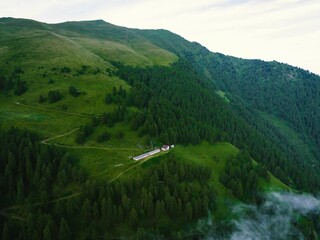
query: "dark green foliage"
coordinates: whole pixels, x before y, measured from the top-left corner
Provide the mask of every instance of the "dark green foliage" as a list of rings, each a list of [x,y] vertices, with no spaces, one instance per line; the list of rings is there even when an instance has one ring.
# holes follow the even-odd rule
[[[46,101],[46,97],[42,95],[40,95],[39,97],[39,101],[38,99],[39,103],[42,103]]]
[[[124,121],[126,116],[128,112],[126,106],[124,105],[118,105],[116,109],[113,112],[105,113],[102,114],[101,122],[109,127],[113,127],[114,125],[115,124]]]
[[[59,149],[38,143],[37,137],[27,132],[12,129],[6,133],[0,133],[0,153],[2,157],[0,163],[0,188],[1,198],[0,205],[1,209],[14,205],[21,204],[21,209],[15,209],[15,215],[23,217],[25,221],[5,222],[0,222],[3,239],[35,239],[67,239],[74,238],[79,235],[98,238],[103,235],[110,236],[113,232],[114,227],[125,223],[134,233],[138,227],[147,229],[145,233],[151,234],[150,228],[155,226],[162,227],[164,223],[161,219],[169,219],[180,222],[178,229],[191,221],[207,216],[208,210],[215,208],[215,198],[214,191],[207,181],[211,178],[211,169],[186,163],[171,156],[163,160],[158,164],[150,166],[143,175],[134,177],[127,181],[121,181],[110,184],[87,181],[82,172],[73,164],[74,160]],[[52,200],[59,198],[69,186],[78,185],[79,190],[82,194],[59,201]],[[83,127],[81,131],[86,132],[87,127]]]
[[[69,94],[73,96],[74,97],[78,97],[80,94],[78,90],[77,91],[76,87],[72,86],[69,86]]]
[[[110,133],[106,132],[104,132],[100,134],[97,136],[97,142],[104,142],[109,140],[110,138]]]
[[[22,95],[23,93],[27,91],[27,89],[26,82],[24,81],[22,81],[18,79],[15,84],[14,90],[14,94],[18,96]]]
[[[62,95],[59,90],[50,90],[48,93],[48,99],[49,103],[54,103],[62,99]]]
[[[8,91],[12,89],[14,89],[14,94],[18,96],[22,95],[22,94],[28,90],[27,86],[26,81],[20,80],[20,78],[18,75],[14,74],[13,74],[9,77],[7,77],[3,75],[0,75],[0,92],[3,91]]]
[[[0,221],[3,239],[68,239],[80,236],[91,238],[99,238],[104,235],[112,236],[114,227],[124,225],[134,233],[139,228],[147,235],[154,230],[147,230],[157,226],[162,226],[164,223],[162,219],[180,222],[170,227],[170,231],[179,230],[189,223],[199,218],[206,217],[209,210],[213,210],[215,206],[215,198],[214,191],[208,182],[211,177],[211,169],[204,167],[186,163],[171,156],[164,158],[157,164],[149,166],[141,175],[134,177],[127,181],[118,181],[111,184],[103,182],[94,182],[87,179],[80,169],[72,164],[73,160],[64,152],[53,147],[41,144],[37,141],[37,137],[27,132],[12,129],[6,133],[0,133],[0,150],[1,155],[0,164],[0,209],[18,205],[18,208],[4,211],[24,219],[24,221]],[[73,192],[64,192],[75,186],[81,194],[62,200],[56,200],[63,196],[67,196]],[[167,237],[172,237],[167,231]],[[157,230],[159,236],[161,231]]]
[[[118,75],[132,85],[132,89],[127,97],[127,102],[141,109],[148,108],[144,112],[135,114],[132,119],[131,125],[134,130],[139,129],[141,134],[147,134],[153,137],[159,137],[162,142],[179,143],[189,143],[196,144],[203,140],[207,140],[211,142],[215,142],[220,131],[213,126],[208,125],[208,119],[211,121],[216,118],[218,111],[223,111],[220,99],[210,93],[205,87],[212,87],[212,85],[206,86],[204,82],[188,65],[181,61],[172,68],[160,67],[147,68],[147,69],[129,67],[114,63],[119,68]],[[209,110],[206,106],[212,106]],[[219,110],[213,108],[218,106]]]
[[[320,102],[320,77],[309,72],[283,64],[275,63],[277,62],[267,63],[259,60],[249,61],[240,61],[233,59],[229,64],[228,73],[233,68],[237,67],[239,71],[231,73],[230,77],[224,79],[223,83],[219,83],[223,89],[236,95],[244,99],[251,107],[274,115],[289,122],[294,129],[308,136],[320,148],[320,128],[319,126],[320,114],[318,110]],[[234,79],[240,79],[235,82]]]
[[[247,153],[239,153],[237,157],[232,159],[228,161],[226,166],[225,171],[221,176],[220,181],[223,184],[229,189],[230,189],[233,195],[238,198],[242,200],[250,200],[250,201],[254,200],[257,194],[258,186],[258,176],[268,179],[268,173],[264,167],[254,167],[252,161],[250,157]]]
[[[77,70],[77,72],[80,76],[81,75],[85,74],[88,68],[88,66],[84,65],[83,66],[82,64],[81,69]]]
[[[107,104],[111,104],[113,102],[112,95],[113,94],[106,94],[105,99],[105,103]]]
[[[236,106],[232,104],[227,104],[216,94],[216,90],[212,83],[201,74],[195,59],[191,57],[175,63],[172,67],[135,68],[112,62],[118,69],[117,75],[128,82],[133,87],[127,97],[127,103],[139,108],[140,112],[133,115],[131,119],[132,129],[138,130],[140,135],[147,135],[158,138],[163,143],[197,144],[202,140],[207,140],[211,142],[222,141],[228,141],[243,150],[249,150],[252,157],[264,166],[283,182],[295,188],[302,188],[309,191],[315,191],[320,188],[320,178],[315,169],[310,163],[304,161],[303,155],[295,149],[290,147],[279,133],[273,129],[258,117],[256,113],[250,109],[240,100],[236,98]],[[308,173],[308,178],[302,177]]]
[[[87,124],[82,126],[81,126],[78,133],[77,132],[76,141],[79,145],[80,144],[86,143],[85,142],[87,138],[88,137],[93,133],[94,129],[93,125],[90,123]]]
[[[68,67],[65,66],[61,68],[61,73],[70,73],[71,71],[72,70]]]
[[[100,122],[99,123],[99,119],[95,116],[94,115],[91,119],[91,123],[93,127],[94,127],[98,126]]]
[[[267,170],[266,166],[262,164],[259,164],[256,169],[258,176],[265,179],[269,180],[270,178],[270,177]]]
[[[14,84],[14,82],[13,81],[6,78],[5,76],[1,75],[0,76],[0,91],[7,91],[13,88]]]
[[[120,131],[119,130],[116,134],[116,137],[119,139],[123,139],[125,135],[124,132]]]
[[[68,224],[64,218],[62,217],[60,221],[58,236],[59,236],[59,240],[67,240],[71,238],[71,232]]]
[[[126,91],[121,85],[118,91],[116,87],[113,87],[113,89],[112,93],[109,93],[105,95],[105,103],[108,104],[114,103],[117,104],[121,104],[125,103],[127,95]]]
[[[7,132],[0,132],[0,151],[1,155],[0,162],[0,207],[1,209],[16,205],[25,207],[17,208],[13,214],[10,209],[6,211],[8,215],[3,216],[10,221],[4,223],[1,219],[0,224],[3,239],[57,239],[57,227],[60,224],[54,220],[59,218],[53,209],[59,209],[49,204],[51,200],[65,195],[65,188],[71,185],[82,184],[85,176],[81,170],[72,166],[73,159],[62,151],[40,143],[36,135],[13,128]],[[11,221],[10,214],[19,216],[23,220]],[[60,213],[63,213],[63,205],[60,205]],[[69,238],[71,233],[69,229],[68,234]]]
[[[193,220],[207,216],[209,210],[213,210],[215,206],[215,198],[214,191],[208,182],[211,176],[211,169],[186,163],[182,161],[177,160],[172,156],[156,165],[151,166],[143,175],[126,181],[100,187],[99,190],[93,190],[95,185],[87,185],[86,192],[81,198],[81,213],[76,213],[76,217],[81,215],[82,223],[85,228],[87,222],[96,221],[95,229],[98,230],[101,225],[105,231],[112,230],[115,226],[126,224],[134,229],[141,228],[149,228],[161,223],[159,219],[165,219],[169,218],[173,221],[178,221],[184,223],[188,223]]]
[[[3,226],[2,233],[2,238],[0,239],[4,240],[8,240],[12,239],[10,237],[9,228],[8,230],[8,225],[6,222]]]

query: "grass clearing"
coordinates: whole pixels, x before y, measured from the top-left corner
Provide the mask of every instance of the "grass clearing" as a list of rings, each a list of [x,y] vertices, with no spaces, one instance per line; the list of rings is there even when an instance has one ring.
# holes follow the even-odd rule
[[[212,168],[212,174],[211,183],[215,188],[217,192],[217,209],[214,213],[214,217],[218,219],[224,219],[228,216],[232,217],[232,213],[230,211],[229,206],[234,204],[239,203],[239,200],[235,199],[230,192],[224,185],[220,183],[219,179],[221,174],[224,170],[226,164],[228,160],[237,155],[240,151],[236,147],[229,143],[224,142],[220,142],[212,145],[204,141],[201,145],[192,146],[194,145],[182,146],[179,145],[175,147],[174,151],[177,156],[183,161],[194,162],[192,163],[198,164]],[[263,191],[284,190],[293,191],[289,187],[284,184],[270,173],[270,181],[266,181],[262,179],[259,179],[259,186]],[[253,164],[257,164],[253,159]]]
[[[232,197],[232,196],[228,189],[219,181],[220,175],[224,168],[227,161],[234,156],[238,154],[239,150],[231,144],[222,142],[213,145],[206,142],[203,142],[202,144],[195,146],[192,145],[184,146],[177,145],[174,150],[175,154],[184,161],[187,161],[206,166],[212,168],[212,173],[211,184],[215,187],[217,194],[217,209],[214,213],[214,217],[218,219],[225,219],[229,215],[231,216],[230,210],[228,207],[233,203],[238,201]]]
[[[312,144],[313,143],[310,143],[306,144],[296,132],[284,121],[272,115],[262,112],[260,112],[260,116],[264,119],[266,120],[279,130],[280,133],[284,136],[285,136],[288,141],[294,148],[299,149],[300,152],[302,152],[306,159],[310,160],[315,163],[317,162],[317,161],[313,153]]]
[[[229,103],[231,101],[226,97],[226,93],[220,90],[216,92],[226,103]]]

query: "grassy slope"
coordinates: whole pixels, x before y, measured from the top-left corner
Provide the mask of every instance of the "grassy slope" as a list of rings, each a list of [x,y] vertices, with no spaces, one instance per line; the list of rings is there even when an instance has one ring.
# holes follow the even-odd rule
[[[211,180],[217,192],[218,197],[217,202],[217,210],[216,217],[225,217],[228,210],[227,208],[228,202],[232,202],[236,201],[225,187],[220,183],[219,179],[222,172],[225,167],[227,161],[232,157],[237,155],[239,151],[236,147],[229,143],[221,142],[223,143],[217,143],[213,145],[204,142],[200,145],[183,147],[184,146],[177,146],[174,151],[180,157],[184,160],[210,167],[212,170],[212,178]],[[272,190],[279,189],[289,190],[289,188],[271,174],[269,172],[270,176],[270,182],[267,182],[261,179],[259,181],[260,188],[264,189],[266,191]],[[255,161],[254,164],[258,164]]]
[[[204,141],[202,144],[196,146],[190,145],[186,146],[178,145],[169,151],[172,152],[182,161],[191,162],[195,164],[206,166],[212,169],[212,174],[211,183],[216,190],[217,198],[217,208],[213,215],[216,219],[226,219],[226,217],[232,217],[232,213],[230,211],[230,206],[236,203],[239,203],[239,200],[234,198],[227,188],[219,181],[220,176],[224,169],[227,161],[239,153],[239,149],[227,142],[220,142],[212,145]],[[269,173],[270,175],[270,181],[266,181],[262,179],[259,179],[259,186],[263,191],[284,190],[291,191],[291,189]],[[135,176],[140,175],[151,165],[166,159],[165,157],[155,157],[144,163],[138,167],[134,168],[123,177],[128,179]],[[254,161],[253,159],[253,164],[258,164]]]
[[[281,134],[287,138],[290,144],[300,151],[301,152],[302,152],[306,159],[311,160],[314,164],[318,164],[313,153],[312,147],[312,143],[308,143],[308,144],[299,136],[297,132],[292,129],[284,120],[279,119],[273,115],[268,114],[263,112],[263,114],[261,111],[260,116],[269,122],[279,130]]]
[[[73,23],[50,25],[39,23],[34,21],[19,19],[0,19],[0,51],[1,55],[0,68],[5,74],[11,74],[16,68],[20,68],[24,71],[19,77],[27,82],[28,91],[21,96],[15,96],[11,90],[6,96],[0,94],[0,117],[5,127],[16,126],[33,130],[41,134],[44,139],[54,137],[68,132],[90,121],[90,117],[80,115],[98,115],[112,110],[115,106],[104,104],[105,94],[112,91],[112,87],[122,86],[129,91],[129,86],[123,81],[115,77],[109,76],[107,69],[114,68],[107,60],[118,60],[126,64],[144,66],[156,64],[167,65],[177,60],[175,55],[154,45],[135,34],[131,34],[130,30],[111,25],[100,21],[85,22],[81,24]],[[105,177],[107,172],[106,168],[113,168],[118,164],[125,164],[129,161],[128,157],[143,152],[137,145],[143,143],[144,139],[139,137],[126,126],[121,125],[111,129],[104,127],[98,128],[85,145],[78,148],[69,149],[82,157],[81,164],[86,167],[91,174]],[[50,104],[46,102],[40,104],[38,100],[40,95],[46,96],[49,90],[59,90],[63,95],[63,99],[56,103]],[[98,145],[95,140],[99,132],[107,129],[112,135],[111,141]],[[74,140],[76,132],[68,136],[56,139],[52,142],[71,145],[76,147]],[[76,98],[71,96],[67,91],[71,84],[84,94]],[[120,140],[115,137],[117,131],[125,132],[125,140]],[[71,69],[71,73],[61,73],[63,66]],[[84,64],[88,69],[82,74],[78,74]],[[118,173],[124,167],[120,166],[112,172]],[[121,36],[129,36],[125,40]],[[79,116],[71,114],[80,114]]]

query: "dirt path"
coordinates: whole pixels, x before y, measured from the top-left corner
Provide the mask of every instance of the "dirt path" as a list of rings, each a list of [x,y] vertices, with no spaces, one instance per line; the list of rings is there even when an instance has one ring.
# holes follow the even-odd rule
[[[129,168],[125,170],[109,181],[109,183],[111,183],[120,177],[127,172],[140,165],[155,157],[156,156],[153,156],[149,157],[143,160],[138,161],[138,164],[136,164]],[[165,154],[169,153],[167,152],[165,153],[163,154]]]
[[[23,208],[21,207],[38,206],[39,206],[44,203],[40,202],[37,202],[37,203],[26,204],[18,205],[13,206],[2,209],[1,208],[0,215],[13,218],[19,220],[24,221],[25,219],[19,216],[7,213],[7,211]],[[50,201],[47,203],[54,203],[65,200],[75,197],[76,197],[82,194],[81,192],[77,192],[79,193],[74,193],[67,196],[58,198]]]
[[[25,221],[25,219],[19,216],[7,213],[7,211],[18,209],[23,207],[34,206],[38,206],[44,203],[40,202],[36,202],[38,203],[19,205],[13,206],[5,208],[0,211],[0,215],[23,221]],[[120,173],[115,177],[111,179],[108,183],[109,184],[113,182],[119,178],[124,174],[129,171],[142,164],[149,160],[150,160],[154,157],[152,157],[139,161],[137,165],[133,163],[134,165],[125,170]],[[70,195],[62,197],[49,201],[49,203],[54,203],[65,200],[75,197],[79,196],[83,193],[82,192],[79,192],[71,194]]]
[[[74,149],[95,149],[109,151],[107,150],[124,151],[135,151],[138,149],[122,148],[108,148],[88,146],[69,146],[56,143],[49,143],[49,141],[63,137],[71,134],[79,130],[79,128],[75,128],[75,129],[48,139],[45,139],[40,143],[48,145],[53,145],[59,147]],[[5,208],[0,210],[0,215],[13,218],[19,220],[24,221],[25,219],[21,217],[11,214],[7,213],[7,211],[18,209],[23,207],[34,206],[38,206],[44,203],[40,202],[35,203],[22,205],[18,205]],[[44,111],[53,112],[69,115],[91,118],[91,116],[80,114],[60,111],[56,110],[52,110],[44,108],[28,105],[18,102],[13,102],[17,105],[32,108],[39,109]],[[113,178],[108,182],[109,184],[113,182],[127,172],[149,160],[153,158],[147,158],[138,162],[136,165],[135,162],[129,163],[134,165],[123,171]],[[64,197],[62,197],[49,201],[49,203],[54,203],[76,197],[82,194],[82,192],[77,192]],[[106,169],[109,170],[111,169]]]
[[[109,147],[111,148],[103,147],[86,146],[74,146],[64,145],[56,143],[52,143],[52,145],[59,147],[73,149],[93,149],[102,150],[109,151],[107,150],[124,151],[137,151],[137,149],[123,148],[117,148]]]
[[[13,103],[19,106],[22,106],[30,108],[38,109],[44,111],[57,113],[62,114],[75,116],[88,118],[92,118],[92,116],[87,115],[79,113],[75,113],[62,111],[51,109],[49,109],[47,108],[34,106],[22,103],[18,101]]]
[[[48,141],[50,141],[54,139],[60,138],[68,135],[71,134],[76,131],[80,129],[79,128],[75,128],[77,129],[74,129],[66,133],[62,134],[59,135],[51,138],[46,139],[41,142],[43,144],[49,144]]]
[[[110,148],[104,147],[86,146],[81,146],[65,145],[57,143],[49,143],[49,141],[63,137],[71,134],[80,129],[78,128],[76,128],[66,133],[58,135],[54,137],[46,139],[41,142],[43,144],[48,144],[53,145],[59,147],[73,149],[93,149],[102,150],[109,151],[107,150],[124,151],[135,151],[138,149],[132,148],[118,148],[108,147]]]

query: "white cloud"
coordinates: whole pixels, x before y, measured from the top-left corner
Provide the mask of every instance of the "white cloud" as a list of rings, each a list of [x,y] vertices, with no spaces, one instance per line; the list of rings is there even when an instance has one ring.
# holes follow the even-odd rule
[[[176,0],[67,0],[49,0],[45,1],[35,0],[22,1],[12,0],[6,3],[0,2],[1,15],[8,16],[30,18],[46,22],[59,22],[73,20],[103,19],[114,24],[137,28],[165,28],[181,35],[189,40],[196,41],[213,51],[245,58],[258,58],[266,60],[275,60],[302,67],[320,74],[320,20],[319,16],[320,8],[320,1],[316,0],[202,0],[195,1],[191,0],[180,1]]]

